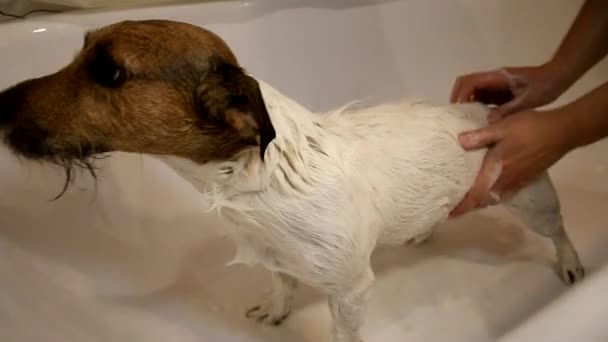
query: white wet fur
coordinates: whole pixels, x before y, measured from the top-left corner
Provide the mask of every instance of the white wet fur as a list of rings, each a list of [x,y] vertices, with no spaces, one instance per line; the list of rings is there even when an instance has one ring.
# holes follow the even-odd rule
[[[278,324],[289,314],[294,290],[298,279],[327,293],[333,322],[332,342],[362,342],[359,330],[363,322],[368,294],[374,278],[370,265],[370,255],[378,243],[401,244],[410,241],[420,242],[429,237],[436,226],[447,219],[449,213],[468,191],[481,165],[485,151],[464,152],[457,140],[458,133],[485,126],[488,109],[479,104],[435,105],[424,102],[406,101],[359,109],[343,108],[331,113],[313,113],[260,80],[262,94],[278,137],[268,146],[263,163],[256,149],[245,151],[233,160],[200,165],[178,157],[160,157],[173,169],[192,183],[204,196],[206,208],[217,210],[234,224],[231,234],[238,246],[238,253],[234,261],[250,264],[260,263],[273,272],[274,291],[264,302],[248,311],[248,316],[270,324]],[[548,176],[544,175],[541,179],[510,199],[507,206],[535,231],[553,239],[557,250],[561,276],[569,284],[584,276],[578,257],[563,228],[557,196]]]

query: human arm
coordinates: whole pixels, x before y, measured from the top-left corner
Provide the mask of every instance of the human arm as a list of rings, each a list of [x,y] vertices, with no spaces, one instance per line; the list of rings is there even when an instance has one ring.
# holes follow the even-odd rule
[[[604,0],[586,0],[556,52],[547,65],[554,73],[559,74],[558,81],[565,85],[571,85],[608,54],[608,1]]]
[[[567,89],[600,60],[608,54],[608,0],[587,0],[581,8],[573,23],[553,57],[547,62],[539,66],[519,67],[507,67],[496,70],[479,72],[459,77],[454,84],[451,96],[451,102],[467,102],[473,100],[498,105],[490,115],[490,121],[494,122],[502,117],[524,110],[535,108],[551,103],[564,93]]]
[[[506,68],[495,71],[477,73],[460,77],[454,85],[451,97],[452,102],[465,102],[473,100],[498,105],[491,113],[489,119],[491,123],[489,127],[461,136],[461,143],[467,150],[490,146],[482,167],[473,186],[465,198],[452,212],[452,216],[458,216],[474,208],[484,207],[491,201],[517,191],[543,172],[573,149],[596,141],[606,136],[608,124],[608,106],[605,101],[608,97],[608,85],[604,84],[578,100],[554,110],[537,112],[529,110],[553,102],[589,69],[608,54],[608,0],[586,0],[554,56],[546,63],[538,67]]]

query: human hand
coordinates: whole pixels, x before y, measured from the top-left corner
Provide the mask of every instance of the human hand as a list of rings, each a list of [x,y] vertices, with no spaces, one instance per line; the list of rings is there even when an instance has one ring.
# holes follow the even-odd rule
[[[559,111],[548,111],[540,112],[531,110],[507,117],[485,128],[462,134],[459,139],[464,148],[468,150],[481,148],[493,145],[488,151],[474,184],[468,193],[458,206],[450,212],[450,217],[457,217],[471,210],[485,207],[509,196],[533,181],[568,152],[569,148],[567,141],[567,122],[563,113]]]
[[[565,75],[557,68],[548,63],[537,67],[511,67],[490,71],[473,73],[459,77],[454,84],[451,95],[451,102],[463,102],[476,101],[484,103],[497,105],[489,115],[489,121],[494,122],[505,116],[521,111],[536,108],[550,103],[557,99],[570,85]]]

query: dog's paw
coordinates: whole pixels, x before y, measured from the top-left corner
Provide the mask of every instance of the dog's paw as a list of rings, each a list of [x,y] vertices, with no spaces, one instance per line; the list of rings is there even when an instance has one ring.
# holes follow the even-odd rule
[[[250,319],[256,320],[257,322],[269,325],[275,326],[279,326],[290,315],[291,309],[283,305],[274,305],[271,300],[268,300],[257,306],[251,308],[247,310],[245,316]]]
[[[568,285],[572,285],[578,282],[583,279],[585,275],[585,271],[584,267],[580,263],[578,257],[574,254],[563,257],[560,261],[559,266],[559,270],[560,276],[564,283]]]
[[[578,264],[579,265],[570,265],[572,266],[561,265],[560,272],[560,276],[564,282],[564,283],[568,285],[572,285],[578,282],[584,278],[585,274],[585,270],[582,265]]]

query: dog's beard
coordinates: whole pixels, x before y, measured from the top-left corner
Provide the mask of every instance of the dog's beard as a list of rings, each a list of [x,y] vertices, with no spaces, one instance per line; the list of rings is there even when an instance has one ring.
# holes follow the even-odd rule
[[[96,190],[98,177],[97,173],[98,169],[94,163],[97,160],[108,158],[108,155],[104,154],[107,150],[104,146],[86,143],[79,146],[60,149],[51,153],[44,159],[60,167],[64,170],[65,180],[62,188],[59,194],[52,199],[51,202],[61,198],[68,190],[74,182],[77,172],[83,170],[89,173],[93,179]]]
[[[94,161],[108,157],[103,154],[109,151],[106,145],[84,141],[77,143],[68,143],[64,141],[49,141],[47,132],[37,128],[30,128],[26,129],[13,129],[10,134],[0,131],[0,141],[4,142],[18,157],[22,157],[26,159],[45,163],[49,162],[58,166],[64,170],[65,180],[62,189],[58,195],[51,199],[51,202],[56,200],[62,197],[73,183],[75,178],[76,171],[81,170],[85,170],[92,176],[96,190],[97,186],[97,169],[94,165]]]
[[[94,182],[95,189],[97,189],[97,182],[98,178],[97,173],[98,168],[94,164],[94,160],[104,159],[109,156],[101,154],[95,154],[97,155],[84,156],[75,158],[57,157],[52,159],[51,162],[59,166],[64,169],[65,180],[62,188],[59,194],[52,199],[51,202],[55,201],[62,197],[68,190],[73,183],[74,183],[76,171],[84,170],[90,174]]]

